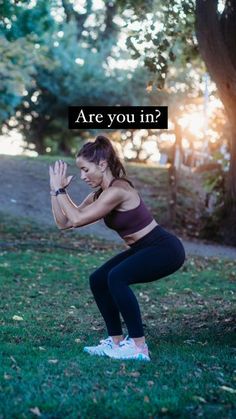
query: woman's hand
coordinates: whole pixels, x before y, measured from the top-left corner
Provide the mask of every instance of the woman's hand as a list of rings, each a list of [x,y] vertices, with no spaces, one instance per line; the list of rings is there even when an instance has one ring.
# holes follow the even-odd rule
[[[57,190],[61,188],[67,188],[74,177],[75,176],[66,176],[67,167],[66,163],[60,160],[55,162],[54,168],[50,166],[49,168],[50,180],[50,186],[52,190]]]
[[[50,187],[51,191],[55,191],[54,180],[54,171],[52,166],[49,166],[49,170],[50,182]]]

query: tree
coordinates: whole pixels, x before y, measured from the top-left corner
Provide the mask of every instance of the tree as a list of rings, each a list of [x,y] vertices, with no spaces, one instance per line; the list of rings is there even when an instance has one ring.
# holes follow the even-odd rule
[[[142,99],[142,104],[149,104],[149,96],[143,94],[146,83],[146,69],[139,69],[135,71],[113,68],[109,64],[109,59],[113,57],[114,62],[121,53],[124,59],[130,58],[129,53],[121,51],[113,54],[113,48],[117,43],[120,27],[112,21],[118,10],[111,2],[105,1],[103,10],[92,10],[93,1],[88,1],[85,6],[85,13],[76,11],[75,4],[67,0],[62,1],[62,22],[54,21],[51,11],[56,13],[61,5],[59,0],[52,3],[43,0],[38,4],[29,6],[29,1],[21,2],[18,5],[4,2],[4,12],[0,24],[0,28],[4,41],[0,50],[4,49],[6,58],[3,62],[0,71],[4,80],[5,91],[0,100],[3,104],[2,122],[8,125],[10,117],[14,116],[14,122],[28,144],[33,143],[38,153],[44,153],[48,147],[55,152],[59,151],[68,154],[80,137],[81,131],[68,131],[67,124],[67,106],[72,105],[134,105]],[[85,23],[92,13],[95,23],[90,27]],[[20,46],[24,47],[23,55]]]
[[[228,181],[228,203],[234,207],[236,213],[236,51],[235,47],[236,29],[236,3],[230,0],[226,0],[224,9],[221,14],[217,8],[219,2],[214,0],[196,0],[197,35],[200,51],[212,78],[215,82],[218,89],[219,95],[223,103],[231,126],[230,145],[230,163]]]
[[[136,58],[142,57],[144,64],[154,73],[150,84],[160,89],[164,88],[168,72],[178,64],[184,66],[191,61],[198,68],[203,68],[203,63],[200,58],[200,52],[211,77],[215,82],[231,126],[231,138],[229,142],[230,160],[229,172],[225,174],[227,178],[227,186],[224,205],[221,216],[221,225],[228,218],[228,227],[235,236],[236,224],[236,120],[235,116],[236,92],[236,52],[235,48],[236,26],[236,1],[228,0],[223,1],[217,0],[187,0],[183,1],[177,0],[161,0],[149,2],[149,16],[142,18],[143,8],[148,6],[145,1],[139,1],[139,10],[135,4],[135,0],[128,0],[127,5],[135,14],[132,20],[140,23],[140,30],[131,30],[128,42]],[[235,243],[235,238],[231,241]]]

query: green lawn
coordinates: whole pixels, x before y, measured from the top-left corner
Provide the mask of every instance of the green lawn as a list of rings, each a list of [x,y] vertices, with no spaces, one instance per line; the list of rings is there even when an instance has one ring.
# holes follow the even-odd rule
[[[181,270],[169,277],[152,283],[132,285],[140,303],[147,342],[150,349],[152,362],[122,361],[90,356],[83,352],[83,346],[95,343],[106,336],[105,328],[89,288],[88,275],[110,257],[122,250],[120,246],[109,249],[109,245],[94,238],[82,238],[72,232],[63,233],[53,229],[46,233],[27,223],[21,226],[9,227],[1,225],[1,241],[14,244],[0,248],[1,287],[1,304],[0,418],[115,418],[189,418],[196,417],[235,418],[236,375],[234,377],[233,307],[235,299],[236,262],[217,259],[188,258]]]

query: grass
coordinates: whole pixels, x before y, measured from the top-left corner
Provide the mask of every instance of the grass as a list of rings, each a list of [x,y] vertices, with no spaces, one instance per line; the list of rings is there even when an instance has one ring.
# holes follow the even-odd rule
[[[112,246],[91,236],[87,238],[76,235],[71,232],[63,233],[53,229],[46,232],[27,222],[16,225],[1,217],[1,246],[0,255],[1,283],[1,299],[0,418],[95,418],[183,418],[202,417],[235,418],[235,377],[234,373],[233,308],[235,297],[236,262],[228,260],[189,257],[183,267],[172,276],[147,284],[139,284],[131,286],[140,302],[146,338],[150,349],[152,362],[122,361],[90,356],[83,352],[83,346],[96,343],[100,339],[106,337],[106,330],[90,291],[88,278],[91,273],[111,256],[121,251],[121,246]]]

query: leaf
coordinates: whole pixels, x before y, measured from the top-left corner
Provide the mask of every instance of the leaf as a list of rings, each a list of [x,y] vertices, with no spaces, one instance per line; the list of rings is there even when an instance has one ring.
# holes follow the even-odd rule
[[[49,359],[48,362],[52,364],[54,364],[58,363],[58,360],[56,359]]]
[[[149,403],[150,403],[150,400],[148,396],[144,396],[144,402]]]
[[[207,403],[207,402],[203,397],[197,396],[193,396],[193,399],[197,401],[199,401],[203,403]]]
[[[154,381],[150,380],[148,381],[147,382],[147,383],[149,386],[153,386],[154,385]]]
[[[220,386],[220,387],[222,390],[230,392],[232,394],[236,394],[236,389],[230,388],[232,387],[224,386]]]
[[[137,370],[136,372],[131,372],[129,375],[129,376],[138,377],[140,376],[140,374]]]
[[[91,329],[97,331],[101,330],[103,327],[102,326],[98,327],[92,326]],[[85,305],[86,305],[86,304],[85,303]]]
[[[29,409],[34,415],[35,413],[35,415],[40,417],[41,415],[41,413],[38,407],[34,407],[34,408]]]
[[[80,343],[81,341],[81,339],[80,338],[76,338],[75,341],[76,343]]]
[[[5,373],[4,374],[4,379],[6,380],[8,380],[12,379],[12,376]]]
[[[23,317],[15,315],[12,317],[13,320],[18,321],[23,321],[24,320]]]

